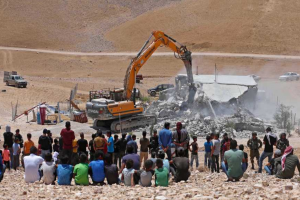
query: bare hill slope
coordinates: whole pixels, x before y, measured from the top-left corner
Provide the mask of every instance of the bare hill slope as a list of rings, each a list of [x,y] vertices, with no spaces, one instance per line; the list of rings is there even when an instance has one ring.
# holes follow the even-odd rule
[[[78,51],[137,51],[153,30],[162,30],[188,46],[191,50],[229,52],[245,52],[279,54],[299,54],[300,48],[299,32],[300,28],[298,21],[299,17],[300,2],[288,0],[252,0],[248,1],[232,0],[225,1],[211,0],[150,0],[146,1],[136,0],[127,1],[113,0],[101,0],[97,1],[91,0],[82,1],[78,0],[53,1],[27,0],[0,0],[0,45],[36,48],[58,49]]]
[[[249,1],[231,0],[227,1],[209,0],[186,0],[177,4],[150,12],[144,14],[115,28],[105,35],[119,50],[138,49],[147,38],[152,30],[161,30],[172,36],[177,40],[187,45],[193,50],[209,51],[228,52],[248,52],[278,54],[299,54],[300,50],[300,43],[299,36],[300,27],[298,21],[300,14],[298,11],[300,7],[300,2],[296,1],[270,0],[253,0]]]

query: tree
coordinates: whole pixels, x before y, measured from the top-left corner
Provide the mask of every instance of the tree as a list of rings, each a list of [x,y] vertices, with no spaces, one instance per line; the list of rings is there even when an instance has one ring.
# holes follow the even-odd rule
[[[288,125],[288,122],[291,126],[290,117],[291,113],[290,111],[291,107],[290,106],[286,106],[282,104],[280,104],[275,114],[274,113],[274,118],[277,124],[277,127],[280,128],[286,129]]]

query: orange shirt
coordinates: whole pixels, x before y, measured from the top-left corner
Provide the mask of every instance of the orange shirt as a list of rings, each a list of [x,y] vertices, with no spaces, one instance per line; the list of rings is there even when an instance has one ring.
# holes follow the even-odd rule
[[[10,159],[10,153],[8,149],[4,149],[2,154],[3,160],[4,161],[9,161]]]
[[[34,142],[32,141],[27,140],[24,144],[24,154],[30,154],[30,149],[33,145],[34,147]]]

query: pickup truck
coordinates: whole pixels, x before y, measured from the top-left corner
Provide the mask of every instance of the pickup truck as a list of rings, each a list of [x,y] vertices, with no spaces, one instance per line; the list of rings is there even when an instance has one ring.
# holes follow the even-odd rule
[[[4,74],[4,78],[3,81],[5,82],[7,86],[11,86],[10,85],[20,88],[21,87],[26,88],[27,86],[27,81],[22,78],[22,77],[16,74],[18,73],[14,71],[12,72],[6,72],[5,70]]]
[[[161,84],[159,85],[154,88],[152,88],[147,91],[150,96],[156,96],[156,94],[162,91],[167,89],[174,88],[174,85],[172,84]]]

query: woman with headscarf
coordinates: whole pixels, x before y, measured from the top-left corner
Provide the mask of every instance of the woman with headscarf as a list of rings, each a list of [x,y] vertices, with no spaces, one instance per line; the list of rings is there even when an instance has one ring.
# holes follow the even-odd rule
[[[8,124],[6,127],[6,131],[3,135],[4,139],[4,144],[8,145],[8,148],[10,152],[10,157],[11,163],[10,165],[12,168],[13,164],[13,151],[12,147],[14,139],[14,135],[11,131],[11,128]]]
[[[188,152],[188,144],[190,139],[189,135],[185,129],[184,130],[181,122],[177,122],[176,127],[176,131],[173,132],[173,143],[175,144],[176,152],[176,157],[178,157],[178,153],[177,152],[178,148],[182,147],[184,150],[185,154],[184,156],[188,158],[189,157]]]
[[[283,156],[275,159],[275,163],[280,164],[282,165],[276,165],[282,167],[277,168],[277,172],[276,176],[277,178],[286,179],[290,179],[294,176],[295,168],[297,167],[300,175],[300,165],[298,157],[295,155],[293,155],[293,148],[290,146],[288,146],[285,150]]]

